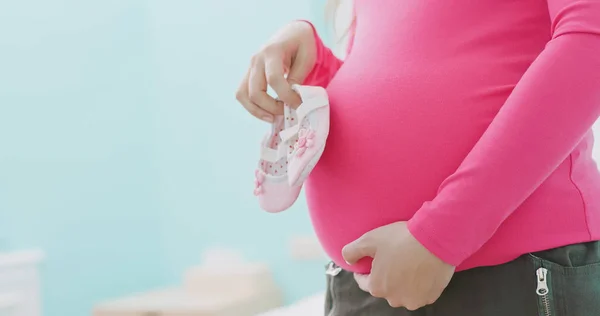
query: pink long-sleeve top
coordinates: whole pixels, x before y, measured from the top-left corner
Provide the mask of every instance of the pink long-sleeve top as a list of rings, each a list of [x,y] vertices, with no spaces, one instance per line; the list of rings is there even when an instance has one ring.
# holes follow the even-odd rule
[[[342,247],[374,228],[397,221],[408,221],[409,231],[430,251],[459,270],[508,262],[523,254],[574,243],[600,239],[600,175],[592,158],[593,137],[591,127],[600,114],[600,0],[533,0],[511,1],[482,0],[436,1],[408,0],[355,0],[355,25],[350,31],[352,39],[348,56],[342,63],[314,34],[318,44],[318,61],[305,83],[326,86],[331,102],[331,128],[326,150],[305,186],[312,221],[317,234],[328,255],[340,266],[353,272],[366,273],[370,270],[370,258],[366,258],[349,267],[340,255]]]

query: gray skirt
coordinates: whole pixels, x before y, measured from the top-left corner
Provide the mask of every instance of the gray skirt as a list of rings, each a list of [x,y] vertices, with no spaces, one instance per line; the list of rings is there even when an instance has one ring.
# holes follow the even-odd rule
[[[449,285],[435,303],[413,311],[390,307],[386,300],[374,297],[360,289],[355,281],[352,273],[341,269],[332,263],[327,268],[327,286],[325,308],[325,316],[600,316],[600,242],[590,242],[562,247],[521,256],[515,260],[502,265],[477,268],[456,273]]]

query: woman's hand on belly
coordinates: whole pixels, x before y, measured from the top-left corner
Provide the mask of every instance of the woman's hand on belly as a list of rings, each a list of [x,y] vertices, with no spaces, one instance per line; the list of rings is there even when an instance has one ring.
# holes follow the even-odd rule
[[[363,257],[373,257],[371,272],[369,275],[355,274],[355,278],[361,289],[370,293],[374,296],[386,299],[391,307],[404,307],[410,310],[415,310],[426,305],[431,304],[437,300],[450,281],[454,273],[455,267],[445,263],[430,252],[413,237],[407,228],[406,222],[398,222],[377,228],[365,234],[358,239],[343,248],[342,253],[345,260],[351,265],[357,262]]]

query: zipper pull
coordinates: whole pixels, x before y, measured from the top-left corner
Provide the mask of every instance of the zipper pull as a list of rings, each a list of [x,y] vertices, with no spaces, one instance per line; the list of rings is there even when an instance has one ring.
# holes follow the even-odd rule
[[[326,274],[332,276],[337,276],[341,271],[342,270],[341,267],[336,266],[333,262],[330,262],[326,271]]]
[[[548,294],[549,290],[547,282],[547,276],[548,270],[544,268],[538,268],[536,272],[537,278],[537,286],[536,293],[540,296],[544,296]]]

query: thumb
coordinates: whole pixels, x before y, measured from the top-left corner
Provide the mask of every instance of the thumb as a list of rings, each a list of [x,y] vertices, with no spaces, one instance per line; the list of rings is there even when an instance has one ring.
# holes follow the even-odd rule
[[[363,235],[363,236],[349,244],[345,246],[342,250],[342,255],[345,261],[350,265],[354,264],[364,257],[374,257],[376,253],[377,249],[376,244],[370,238],[366,238],[367,235]]]
[[[303,84],[307,76],[312,69],[311,65],[304,61],[296,60],[290,69],[289,73],[287,75],[287,80],[290,85],[296,84],[300,85]]]
[[[291,87],[296,84],[301,86],[304,82],[306,77],[311,70],[307,64],[300,60],[296,60],[290,69],[286,77],[287,83],[286,87],[289,92],[284,100],[286,104],[292,106],[295,110],[302,102],[301,96],[295,91]]]
[[[287,81],[291,84],[295,84],[302,85],[309,74],[313,69],[315,65],[316,60],[316,56],[311,56],[314,55],[306,51],[301,46],[296,52],[291,65],[289,71],[287,75]]]

